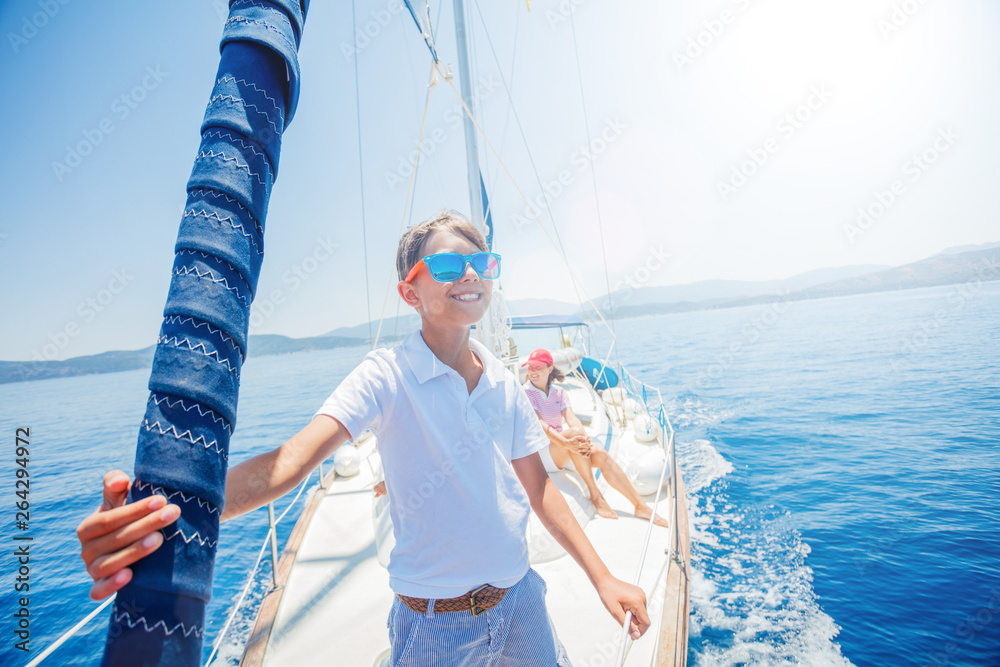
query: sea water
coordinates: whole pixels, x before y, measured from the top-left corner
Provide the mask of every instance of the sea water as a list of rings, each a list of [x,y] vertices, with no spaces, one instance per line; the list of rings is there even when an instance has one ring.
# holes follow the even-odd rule
[[[689,497],[692,543],[692,605],[689,662],[696,665],[1000,665],[1000,283],[990,282],[807,301],[773,300],[753,306],[616,321],[617,359],[647,384],[659,387],[678,432],[677,446]],[[101,475],[111,468],[131,469],[137,430],[147,396],[148,370],[0,385],[1,427],[11,443],[7,465],[8,511],[0,525],[3,574],[0,664],[22,665],[94,607],[73,530],[98,503]],[[278,446],[300,428],[367,350],[361,347],[250,359],[244,368],[239,420],[230,451],[233,462]],[[266,509],[223,524],[206,632],[206,659],[247,580],[267,531]],[[14,649],[13,539],[14,533],[14,431],[19,426],[31,427],[31,654]],[[236,615],[215,664],[235,664],[271,572],[266,551],[245,605]],[[54,653],[48,664],[95,664],[101,655],[107,626],[107,610]],[[549,333],[523,332],[517,337],[524,350],[557,343]],[[292,507],[278,534],[284,542],[305,495]],[[597,330],[592,348],[606,350],[611,338]],[[292,494],[277,503],[279,514],[291,504]]]

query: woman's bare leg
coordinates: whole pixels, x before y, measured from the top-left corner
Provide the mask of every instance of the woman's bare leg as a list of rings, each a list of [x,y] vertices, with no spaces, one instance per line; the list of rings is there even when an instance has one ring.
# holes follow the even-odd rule
[[[617,519],[618,515],[611,507],[599,490],[593,472],[593,468],[590,458],[562,447],[552,447],[552,449],[560,449],[572,460],[575,467],[587,486],[591,501],[600,516],[604,518]],[[582,429],[573,427],[564,429],[561,433],[564,437],[571,438],[578,435],[589,435]]]
[[[634,505],[636,518],[649,519],[653,512],[633,486],[620,466],[602,449],[595,449],[591,455],[592,466],[600,468],[611,486],[621,493]],[[669,525],[666,519],[657,515],[654,519],[654,524],[665,527]]]

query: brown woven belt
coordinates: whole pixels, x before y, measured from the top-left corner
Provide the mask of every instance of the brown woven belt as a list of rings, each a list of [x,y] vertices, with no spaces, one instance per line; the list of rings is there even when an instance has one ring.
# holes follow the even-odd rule
[[[434,602],[434,613],[469,611],[474,615],[478,615],[493,607],[503,599],[509,588],[498,588],[488,585],[484,585],[463,595],[447,599],[439,599]],[[396,594],[407,607],[418,613],[427,613],[428,599],[410,597]]]

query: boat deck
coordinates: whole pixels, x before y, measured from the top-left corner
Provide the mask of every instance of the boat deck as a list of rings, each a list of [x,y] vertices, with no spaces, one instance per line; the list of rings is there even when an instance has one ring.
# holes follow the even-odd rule
[[[296,553],[269,636],[260,632],[260,618],[253,634],[267,637],[263,665],[313,664],[380,665],[390,649],[386,623],[393,596],[388,584],[388,573],[378,559],[375,536],[373,488],[378,470],[373,438],[358,446],[363,459],[358,475],[333,478],[318,501]],[[529,544],[533,566],[548,583],[547,606],[557,632],[574,665],[613,665],[622,630],[607,611],[584,573],[541,528],[533,513],[529,525]],[[638,565],[648,522],[634,518],[632,505],[601,478],[598,485],[620,518],[616,520],[597,518],[578,473],[563,470],[552,475],[597,550],[614,575],[631,583]],[[645,590],[654,626],[631,647],[625,665],[649,665],[657,643],[657,616],[662,606],[668,529],[654,527],[640,586]],[[595,443],[604,443],[609,428],[602,406],[595,406],[583,386],[564,385],[578,411],[594,408],[589,430]],[[623,467],[650,445],[637,444],[628,431],[614,439],[611,452]],[[661,501],[660,514],[667,513],[667,502]]]

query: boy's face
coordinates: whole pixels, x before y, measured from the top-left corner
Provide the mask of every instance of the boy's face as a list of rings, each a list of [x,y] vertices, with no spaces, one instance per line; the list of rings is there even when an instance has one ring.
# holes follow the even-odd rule
[[[436,325],[451,323],[469,326],[481,320],[490,303],[492,281],[481,279],[470,265],[466,265],[464,275],[456,281],[443,283],[435,281],[424,266],[410,283],[400,282],[398,288],[400,295],[408,305],[415,307],[421,314],[422,319],[429,320]],[[430,234],[426,239],[421,250],[421,257],[437,253],[453,252],[468,256],[482,250],[461,234],[447,230],[439,230]]]

